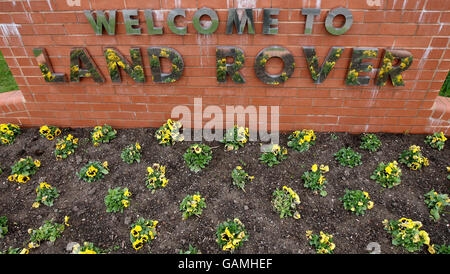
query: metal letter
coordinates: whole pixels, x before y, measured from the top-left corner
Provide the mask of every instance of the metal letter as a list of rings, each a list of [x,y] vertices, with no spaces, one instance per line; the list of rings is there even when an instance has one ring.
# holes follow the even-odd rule
[[[370,76],[359,76],[359,72],[371,72],[373,68],[373,64],[367,62],[363,63],[362,61],[365,59],[373,59],[377,57],[378,53],[378,49],[374,48],[354,48],[353,50],[352,57],[348,72],[346,79],[346,85],[355,86],[359,86],[368,85],[370,80]]]
[[[353,23],[353,17],[351,11],[345,8],[336,8],[332,10],[331,10],[327,16],[325,22],[325,26],[328,32],[333,35],[341,35],[348,31],[352,25]],[[345,18],[345,22],[343,26],[339,28],[335,28],[333,25],[333,21],[336,16],[337,16],[342,14]]]
[[[139,20],[137,19],[132,19],[132,17],[134,17],[138,16],[138,10],[134,9],[135,10],[123,10],[122,13],[124,18],[125,28],[126,26],[126,31],[128,35],[139,35],[141,34],[141,30],[139,26]],[[139,28],[132,28],[136,26]]]
[[[103,26],[109,35],[115,35],[116,17],[116,10],[109,10],[108,13],[109,17],[107,20],[104,12],[100,10],[95,11],[96,15],[96,19],[93,18],[93,14],[89,10],[85,10],[84,13],[94,30],[97,35],[103,35]]]
[[[232,34],[233,32],[233,26],[235,26],[237,30],[238,34],[243,34],[246,24],[248,27],[248,33],[251,34],[255,34],[255,29],[253,15],[253,9],[240,9],[238,10],[234,8],[230,8],[228,13],[228,17],[226,29],[226,34]],[[240,19],[239,16],[238,11],[242,14]]]
[[[152,78],[153,82],[158,83],[170,83],[174,82],[180,78],[182,74],[184,67],[184,63],[182,58],[180,54],[176,50],[171,48],[157,47],[149,47],[147,50],[150,61],[150,65],[152,73]],[[160,58],[168,58],[172,64],[172,68],[171,73],[167,74],[168,73],[162,73],[161,70]]]
[[[54,72],[47,54],[46,50],[43,48],[34,48],[33,51],[34,56],[35,56],[37,61],[43,77],[46,82],[55,83],[59,83],[66,82],[66,75],[63,73],[56,73]]]
[[[146,20],[147,28],[147,33],[150,35],[161,35],[163,34],[163,30],[162,27],[154,27],[154,25],[152,13],[152,9],[146,9],[144,12]]]
[[[202,8],[195,12],[195,13],[192,20],[193,20],[193,24],[198,33],[203,34],[212,34],[217,30],[219,23],[219,19],[217,13],[213,10],[209,8]],[[204,28],[201,24],[200,22],[200,18],[205,15],[206,15],[210,17],[211,19],[210,23],[211,22],[209,26]]]
[[[278,15],[279,13],[279,9],[275,8],[266,8],[264,9],[263,10],[263,34],[277,34],[278,32],[278,27],[273,27],[273,28],[270,26],[274,25],[278,26],[278,19],[273,18],[270,16],[274,15]]]
[[[388,79],[390,77],[394,87],[399,86],[405,86],[404,81],[401,73],[406,70],[411,66],[413,60],[413,56],[409,51],[401,50],[386,50],[381,63],[382,64],[376,80],[376,86],[385,86]],[[397,66],[393,66],[393,65],[397,59],[399,61]]]
[[[104,50],[104,54],[106,59],[108,70],[110,74],[111,79],[113,83],[118,83],[122,82],[120,73],[119,68],[121,68],[137,83],[145,83],[145,78],[141,54],[140,52],[140,48],[131,48],[130,52],[132,63],[128,62],[128,61],[117,49],[110,47],[106,47]]]
[[[245,62],[244,56],[244,52],[240,48],[234,47],[218,47],[216,50],[216,60],[217,76],[217,80],[220,84],[226,82],[227,73],[235,83],[245,83],[245,80],[239,71],[243,66]],[[227,63],[227,57],[233,57],[234,62],[230,64]]]
[[[102,83],[106,81],[100,71],[86,49],[87,48],[73,48],[70,53],[70,82],[80,82],[80,77],[92,77],[95,82]]]
[[[329,73],[334,67],[341,56],[345,48],[339,47],[332,47],[330,50],[321,67],[319,69],[319,64],[317,55],[314,47],[308,47],[303,47],[304,53],[307,60],[307,66],[310,71],[312,78],[316,84],[320,84],[325,80]]]
[[[312,34],[313,25],[314,19],[315,16],[320,15],[320,9],[312,8],[303,8],[302,11],[302,15],[306,15],[306,19],[305,28],[304,34]]]
[[[263,82],[267,84],[274,85],[278,85],[287,81],[289,77],[293,74],[295,68],[295,64],[293,55],[286,49],[282,47],[277,46],[274,46],[263,49],[261,52],[259,52],[256,58],[254,68],[255,68],[256,76]],[[277,75],[272,75],[267,73],[265,68],[267,61],[271,58],[281,58],[284,64],[284,66],[281,74]]]
[[[177,27],[175,24],[175,18],[179,16],[186,17],[185,10],[186,9],[174,9],[170,11],[167,18],[167,23],[170,30],[174,33],[180,35],[185,35],[187,32],[187,28],[186,26],[182,27]]]

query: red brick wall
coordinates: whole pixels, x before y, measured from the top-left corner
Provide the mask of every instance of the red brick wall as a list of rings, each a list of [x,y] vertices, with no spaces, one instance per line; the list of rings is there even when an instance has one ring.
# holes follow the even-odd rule
[[[175,105],[186,105],[192,107],[195,97],[202,97],[204,106],[217,105],[223,107],[227,105],[280,105],[280,130],[310,128],[321,131],[378,132],[427,132],[439,130],[449,132],[448,115],[440,115],[448,120],[437,120],[433,117],[435,101],[450,66],[450,53],[448,49],[450,30],[450,0],[381,0],[381,6],[370,7],[365,0],[329,0],[325,1],[305,0],[260,0],[256,1],[220,0],[107,0],[80,0],[81,7],[68,7],[66,0],[30,1],[0,1],[0,24],[17,24],[18,35],[13,29],[0,30],[0,48],[23,94],[25,110],[5,112],[5,107],[0,108],[0,122],[16,122],[26,126],[50,125],[81,127],[107,123],[117,127],[156,127],[161,125]],[[347,87],[344,82],[353,47],[366,47],[385,48],[406,49],[414,55],[413,65],[403,74],[406,86],[394,88],[390,82],[380,89],[374,84],[375,72],[371,74],[372,78],[368,87]],[[36,47],[45,47],[55,72],[70,74],[69,51],[74,47],[86,47],[107,80],[100,85],[89,79],[84,79],[79,83],[50,84],[44,81],[32,51]],[[296,68],[291,78],[285,83],[278,86],[266,85],[257,78],[253,68],[255,57],[260,50],[271,45],[285,46],[295,57]],[[104,46],[114,46],[129,59],[129,47],[141,47],[147,83],[135,84],[128,75],[122,74],[122,83],[111,83],[102,52]],[[182,79],[170,84],[152,84],[149,63],[145,49],[150,46],[166,46],[176,49],[183,57],[185,67]],[[220,84],[216,81],[215,46],[238,46],[245,51],[245,65],[242,71],[246,84],[235,84],[230,80]],[[323,84],[313,84],[302,50],[302,46],[316,46],[320,64],[332,46],[345,46],[344,54]],[[228,8],[255,7],[256,35],[225,35]],[[118,9],[116,36],[96,36],[82,10],[103,10]],[[328,11],[336,7],[345,7],[351,10],[354,20],[352,28],[342,36],[333,36],[325,30],[324,22]],[[214,8],[219,15],[220,25],[216,33],[207,37],[197,34],[190,20],[196,9],[202,7]],[[165,21],[168,11],[176,7],[188,9],[186,22],[189,34],[183,36],[172,34]],[[262,34],[262,8],[280,8],[279,33],[275,36]],[[142,35],[136,36],[126,35],[121,9],[139,9]],[[147,35],[143,9],[161,10],[163,20],[154,23],[165,28],[162,36]],[[301,8],[316,8],[318,4],[323,11],[315,20],[312,35],[304,35],[305,16],[301,15]],[[270,61],[271,70],[276,70],[280,64]],[[380,57],[374,61],[374,67],[378,69]]]

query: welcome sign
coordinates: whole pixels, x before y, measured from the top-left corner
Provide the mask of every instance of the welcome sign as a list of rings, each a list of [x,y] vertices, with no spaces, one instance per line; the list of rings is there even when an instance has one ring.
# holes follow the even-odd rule
[[[144,57],[140,47],[130,47],[128,56],[113,47],[103,47],[110,79],[114,83],[122,82],[120,70],[122,70],[137,83],[145,83],[150,76],[144,74],[143,58],[149,59],[151,73],[151,81],[155,83],[173,83],[181,78],[185,67],[182,55],[174,48],[149,46]],[[374,59],[381,59],[374,82],[375,86],[384,86],[389,79],[394,87],[405,85],[402,75],[412,64],[413,58],[411,52],[404,50],[385,50],[381,53],[378,48],[354,47],[352,53],[345,80],[345,86],[366,86],[370,84],[370,76],[366,75],[374,70]],[[215,10],[207,7],[196,10],[192,18],[186,18],[186,9],[171,9],[166,19],[168,30],[155,26],[152,9],[144,9],[146,30],[140,27],[137,9],[120,10],[127,35],[163,35],[168,32],[178,35],[186,35],[188,27],[194,28],[199,35],[214,35],[218,28],[220,18]],[[79,82],[84,78],[91,78],[98,83],[106,82],[104,77],[86,47],[78,47],[70,49],[70,75],[56,72],[53,67],[44,47],[34,48],[33,53],[36,58],[45,81],[50,83]],[[278,85],[289,80],[295,69],[295,59],[293,53],[283,46],[270,46],[260,50],[255,59],[253,66],[257,79],[268,85]],[[240,71],[245,64],[245,52],[237,46],[216,46],[216,74],[218,83],[223,83],[230,80],[238,84],[246,84],[245,75]],[[303,51],[309,73],[314,83],[319,84],[323,83],[345,51],[344,47],[331,46],[324,60],[320,62],[314,45],[303,45]],[[228,10],[226,25],[226,34],[255,35],[254,8],[239,9],[233,8]],[[116,35],[117,10],[97,10],[91,11],[85,10],[84,14],[92,27],[92,31],[97,35]],[[352,12],[346,8],[339,7],[329,10],[324,23],[329,35],[343,35],[352,27],[353,21]],[[277,17],[281,10],[277,8],[263,8],[263,23],[262,34],[277,36],[279,28]],[[321,8],[302,8],[301,13],[305,20],[304,35],[312,35],[315,18],[320,14]],[[266,67],[270,58],[279,58],[284,62],[281,74],[269,74]],[[171,64],[170,72],[163,72],[161,65],[161,58],[166,58]],[[335,27],[334,22],[336,17],[342,17],[344,21],[341,27]],[[192,21],[192,26],[178,23],[180,17]]]

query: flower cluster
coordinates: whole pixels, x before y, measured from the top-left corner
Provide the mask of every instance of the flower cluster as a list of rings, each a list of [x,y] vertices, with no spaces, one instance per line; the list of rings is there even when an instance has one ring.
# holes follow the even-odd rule
[[[364,215],[366,210],[371,209],[373,208],[374,204],[370,199],[369,194],[360,190],[347,190],[346,188],[346,192],[344,196],[339,199],[343,202],[343,204],[345,209],[348,210],[357,215]]]
[[[135,142],[137,143],[129,145],[123,149],[121,153],[121,157],[123,161],[129,164],[131,164],[135,161],[139,163],[140,163],[141,155],[140,150],[141,152],[141,147],[139,143]]]
[[[242,246],[244,241],[247,241],[249,236],[242,222],[237,218],[232,221],[228,220],[220,224],[219,225],[216,231],[216,235],[217,237],[216,241],[222,249],[224,251],[228,251],[232,252],[241,246]]]
[[[245,143],[247,143],[249,135],[249,129],[235,125],[233,128],[227,130],[225,134],[224,138],[221,142],[225,144],[225,149],[228,151],[234,150],[238,150],[239,148],[244,146]]]
[[[306,171],[302,176],[302,178],[304,182],[304,187],[305,187],[314,191],[315,194],[320,193],[321,196],[325,196],[328,194],[327,193],[324,189],[326,185],[327,181],[323,174],[329,171],[329,167],[321,164],[319,168],[317,164],[314,164],[311,169],[311,171]]]
[[[9,124],[0,124],[0,139],[1,143],[0,144],[7,145],[12,144],[15,140],[17,136],[21,133],[20,127],[14,124],[7,123]]]
[[[117,131],[115,130],[110,126],[106,124],[103,126],[96,126],[92,132],[91,130],[91,139],[95,147],[102,143],[108,143],[115,138],[116,138]]]
[[[28,232],[30,235],[30,242],[28,246],[30,248],[34,248],[38,247],[41,242],[44,241],[48,241],[52,242],[56,241],[56,239],[62,236],[62,233],[65,229],[65,225],[63,224],[56,223],[52,220],[48,221],[48,220],[44,222],[44,224],[37,229],[33,230],[34,229],[29,229]]]
[[[182,142],[184,139],[184,135],[183,135],[179,132],[182,127],[182,126],[181,122],[168,119],[167,122],[156,131],[155,136],[159,144],[166,146],[170,145],[174,145],[177,142]]]
[[[8,224],[7,226],[8,220],[6,216],[0,216],[0,239],[4,237],[7,234],[8,230]]]
[[[434,189],[424,195],[425,197],[425,203],[428,207],[430,210],[431,217],[436,221],[440,219],[440,214],[444,209],[445,207],[450,205],[450,199],[447,194],[438,193],[434,191]]]
[[[313,231],[309,230],[307,231],[306,232],[306,237],[309,241],[309,244],[315,248],[317,254],[333,254],[333,250],[335,249],[335,245],[333,242],[333,236],[330,234],[325,233],[321,231],[320,231],[319,235],[317,234],[313,234]]]
[[[361,154],[357,152],[356,152],[349,147],[345,148],[341,148],[338,152],[334,154],[335,158],[342,166],[346,166],[352,168],[362,164],[361,158]]]
[[[55,155],[57,160],[65,159],[66,158],[70,155],[74,153],[75,149],[78,148],[78,143],[79,139],[69,134],[69,135],[65,136],[61,139],[58,139],[56,144]]]
[[[162,188],[166,187],[167,184],[169,180],[165,177],[165,169],[166,167],[157,163],[153,163],[152,167],[147,167],[147,171],[148,173],[146,181],[146,187],[152,190],[153,194],[157,189],[162,187]]]
[[[137,223],[132,224],[130,232],[130,240],[134,249],[138,250],[143,247],[145,243],[154,239],[157,235],[156,228],[158,221],[154,220],[147,220],[141,217],[135,222]]]
[[[425,230],[420,230],[423,224],[419,221],[413,221],[410,219],[402,218],[398,220],[390,220],[390,221],[386,219],[383,221],[384,229],[388,231],[392,236],[392,244],[396,246],[401,246],[405,248],[408,252],[414,252],[420,250],[424,244],[428,245],[430,248],[430,239],[428,234]]]
[[[373,181],[374,180],[384,187],[391,188],[394,186],[399,185],[401,182],[401,178],[402,172],[398,165],[397,161],[394,161],[387,164],[385,164],[381,162],[370,177]]]
[[[309,150],[310,147],[315,144],[315,141],[316,137],[314,131],[312,130],[303,129],[302,131],[294,131],[288,138],[288,144],[287,142],[288,147],[301,152]]]
[[[201,197],[201,196],[198,192],[193,195],[187,195],[183,200],[180,205],[180,211],[182,212],[183,218],[183,219],[187,219],[189,217],[193,215],[199,216],[201,215],[204,208],[206,208],[205,198]]]
[[[41,137],[45,138],[49,140],[53,140],[53,139],[61,134],[61,130],[58,128],[54,126],[42,125],[44,126],[41,126],[39,131],[41,136]]]
[[[93,182],[103,178],[105,175],[109,173],[108,166],[108,162],[105,161],[103,164],[99,162],[95,161],[96,162],[90,162],[81,169],[79,173],[77,173],[78,177],[83,180],[87,182]]]
[[[37,208],[40,204],[41,203],[47,206],[53,206],[53,204],[56,198],[60,196],[58,190],[45,182],[41,182],[39,186],[40,187],[37,187],[35,191],[37,196],[34,205],[33,203],[33,207]]]
[[[233,185],[234,185],[241,189],[245,192],[245,185],[247,182],[251,182],[254,178],[254,176],[249,176],[249,174],[240,166],[236,166],[236,168],[232,171],[231,175],[233,183]]]
[[[270,148],[266,148],[259,159],[261,162],[267,164],[270,168],[271,166],[279,164],[283,160],[287,159],[287,149],[283,147],[284,148],[281,147],[277,144],[273,144],[268,147]]]
[[[113,212],[115,213],[120,211],[122,214],[124,209],[128,207],[130,203],[130,198],[129,198],[132,194],[129,192],[127,188],[123,188],[117,187],[118,188],[110,189],[108,191],[108,195],[104,197],[106,198],[104,200],[106,207],[107,207],[106,212]]]
[[[72,249],[72,254],[103,254],[107,253],[103,250],[95,246],[93,243],[89,242],[84,242],[82,246],[78,245],[80,244],[75,244]]]
[[[9,181],[15,181],[21,183],[25,183],[29,181],[30,180],[30,176],[36,173],[39,168],[41,164],[39,160],[35,160],[33,161],[32,157],[28,156],[26,158],[22,158],[14,164],[11,168],[12,169],[11,174],[8,178]]]
[[[281,190],[277,189],[273,192],[273,196],[272,203],[274,210],[279,214],[281,219],[288,216],[292,216],[296,219],[299,219],[301,217],[298,211],[296,211],[296,207],[300,204],[300,200],[298,194],[290,188],[284,185]]]
[[[399,162],[407,165],[410,169],[415,170],[421,169],[424,166],[428,166],[429,162],[427,158],[422,155],[420,146],[412,145],[408,150],[404,150],[400,155],[399,158]]]
[[[186,152],[183,156],[186,163],[190,170],[196,173],[199,171],[207,166],[212,158],[212,152],[211,148],[207,145],[201,144],[194,144],[189,147]]]
[[[360,148],[363,149],[370,150],[368,151],[374,152],[378,150],[381,146],[382,144],[379,138],[374,134],[370,134],[364,133],[361,137],[361,143]]]
[[[445,142],[447,139],[442,131],[439,133],[434,133],[433,135],[427,136],[426,137],[424,142],[429,145],[433,148],[438,149],[439,151],[443,149],[445,144]]]

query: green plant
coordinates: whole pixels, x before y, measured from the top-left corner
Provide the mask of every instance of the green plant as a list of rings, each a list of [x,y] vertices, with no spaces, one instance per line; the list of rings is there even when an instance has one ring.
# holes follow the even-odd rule
[[[7,234],[8,230],[8,224],[7,226],[8,220],[6,216],[0,216],[0,239],[4,237]]]
[[[64,136],[63,139],[58,139],[56,144],[55,155],[57,160],[64,159],[66,159],[69,155],[73,154],[76,148],[78,148],[78,143],[79,139],[78,138],[74,138],[70,133],[68,136]]]
[[[224,251],[228,251],[232,252],[242,246],[244,242],[248,240],[249,236],[245,227],[243,223],[237,218],[232,221],[228,220],[220,224],[219,225],[216,231],[216,241],[220,247]]]
[[[244,147],[245,143],[247,143],[249,135],[248,128],[243,127],[239,127],[236,125],[232,128],[227,130],[224,136],[224,139],[220,142],[225,144],[225,149],[228,151],[233,150],[237,150],[241,147]]]
[[[349,147],[345,148],[341,148],[338,152],[334,154],[335,158],[342,166],[346,166],[352,168],[362,164],[361,158],[361,154],[357,152],[356,152]]]
[[[25,183],[29,181],[30,180],[30,176],[35,174],[39,168],[41,164],[39,160],[33,160],[32,157],[28,156],[26,158],[22,158],[14,164],[11,168],[11,174],[8,178],[9,181],[15,181],[21,183]]]
[[[444,245],[446,244],[441,245],[433,244],[428,249],[428,251],[432,254],[450,254],[450,245]]]
[[[152,194],[153,193],[159,188],[165,188],[169,180],[165,177],[165,169],[166,167],[161,165],[157,163],[153,163],[152,167],[147,167],[148,174],[147,176],[146,183],[146,187],[152,190]]]
[[[212,152],[211,148],[207,145],[201,144],[194,144],[189,147],[186,152],[183,156],[186,163],[190,170],[196,173],[199,171],[207,166],[212,158]]]
[[[424,195],[425,197],[425,203],[428,207],[430,210],[431,217],[436,221],[440,219],[440,215],[443,211],[446,206],[450,205],[450,199],[447,194],[438,193],[434,191],[434,189]]]
[[[311,169],[311,171],[305,171],[301,178],[303,179],[304,183],[304,187],[305,187],[312,190],[315,194],[319,193],[322,197],[327,195],[327,193],[324,189],[326,185],[327,181],[323,174],[329,171],[329,167],[322,165],[321,164],[319,168],[317,164],[314,164]]]
[[[95,147],[102,143],[108,143],[115,138],[116,138],[117,131],[115,130],[110,126],[106,124],[102,126],[96,126],[90,134],[91,135],[91,139]]]
[[[53,242],[57,239],[62,236],[62,232],[64,231],[66,225],[62,224],[56,223],[52,220],[48,221],[47,219],[42,226],[35,230],[30,229],[29,231],[30,237],[30,244],[35,246],[39,246],[39,244],[43,241],[48,241]]]
[[[383,222],[384,228],[392,237],[392,244],[396,246],[401,246],[410,252],[414,252],[420,250],[424,244],[430,246],[430,239],[428,233],[424,230],[420,230],[423,224],[419,221],[413,221],[410,219],[402,218],[398,220],[390,220],[385,219]]]
[[[321,231],[320,231],[319,235],[317,234],[313,234],[313,231],[309,230],[307,231],[306,232],[306,238],[309,240],[309,244],[315,248],[317,254],[333,254],[333,250],[335,249],[335,245],[333,242],[333,235],[325,233]]]
[[[408,167],[413,170],[417,170],[422,168],[424,166],[428,166],[429,162],[427,158],[422,155],[420,146],[412,145],[408,150],[404,150],[400,155],[399,158],[399,162],[404,164]]]
[[[442,131],[439,133],[433,133],[433,135],[426,136],[424,142],[429,145],[433,148],[438,149],[439,151],[443,149],[445,145],[445,142],[447,139]]]
[[[346,189],[345,195],[339,199],[343,202],[343,204],[345,209],[350,211],[358,216],[360,215],[364,215],[366,210],[371,209],[372,209],[374,204],[370,199],[369,194],[360,190],[348,190]]]
[[[50,126],[45,125],[41,126],[39,131],[41,136],[41,137],[45,138],[49,140],[53,140],[53,139],[61,134],[61,130],[58,128],[54,126]]]
[[[440,96],[446,97],[450,97],[450,71],[449,71],[445,80],[440,90],[439,95]]]
[[[97,247],[92,243],[90,242],[84,242],[82,246],[81,246],[78,244],[74,245],[72,250],[72,254],[106,254],[108,250],[104,250]]]
[[[140,152],[141,148],[140,144],[136,142],[137,143],[129,145],[123,149],[121,153],[121,157],[123,161],[129,164],[131,164],[135,161],[140,164],[141,154]]]
[[[272,165],[277,165],[287,158],[287,149],[283,147],[283,148],[276,144],[272,144],[264,149],[264,151],[259,159],[262,163],[266,164],[270,167],[274,166]]]
[[[96,162],[90,162],[81,169],[79,173],[77,173],[78,177],[83,180],[87,182],[93,182],[102,179],[105,175],[109,173],[108,167],[108,163],[105,161],[102,165],[100,162],[94,161]]]
[[[387,164],[385,164],[381,162],[370,177],[373,181],[374,180],[384,187],[391,188],[401,183],[401,178],[402,172],[400,168],[398,166],[398,162],[394,161]]]
[[[14,143],[14,142],[16,138],[21,132],[20,127],[14,124],[9,123],[7,124],[0,124],[0,140],[2,145],[8,145]]]
[[[53,187],[45,182],[43,182],[36,188],[36,192],[37,196],[35,201],[36,201],[33,205],[33,207],[39,207],[40,203],[41,203],[47,206],[53,206],[55,199],[59,197],[59,193],[56,188]]]
[[[233,183],[233,185],[234,185],[241,189],[245,192],[245,184],[252,181],[254,178],[254,176],[249,176],[249,174],[240,166],[236,166],[236,168],[232,171],[231,175]]]
[[[310,130],[304,129],[301,131],[294,131],[290,136],[289,134],[287,146],[297,151],[301,152],[309,150],[310,147],[315,144],[315,141],[316,137],[313,130]]]
[[[132,224],[130,232],[130,240],[134,249],[138,250],[143,247],[145,243],[152,240],[156,237],[157,233],[156,228],[158,221],[154,220],[148,220],[141,217],[133,224]]]
[[[336,140],[340,137],[336,135],[337,134],[331,133],[330,136],[332,140]]]
[[[200,250],[199,250],[195,247],[193,247],[190,243],[189,246],[188,251],[187,249],[186,251],[180,250],[179,254],[201,254]]]
[[[10,247],[5,251],[0,251],[0,254],[26,254],[28,253],[28,249],[14,248]]]
[[[378,150],[381,146],[382,144],[378,137],[374,134],[370,134],[364,133],[361,137],[361,143],[360,148],[363,149],[370,150],[368,151],[374,152]]]
[[[106,212],[113,212],[115,213],[120,211],[122,214],[124,209],[128,207],[130,202],[130,198],[129,198],[132,194],[129,192],[127,188],[123,188],[117,187],[118,188],[110,189],[108,191],[108,195],[104,197],[106,198],[104,200],[106,207],[107,207]]]
[[[181,122],[168,119],[167,122],[156,131],[155,136],[159,144],[166,146],[173,145],[177,142],[182,142],[184,139],[184,135],[180,134],[179,130],[183,127],[182,126]]]
[[[180,205],[180,210],[182,213],[183,219],[186,219],[191,216],[196,215],[198,218],[202,213],[204,208],[206,208],[205,198],[201,197],[201,196],[198,192],[193,195],[187,195],[183,200]]]
[[[0,93],[17,90],[19,89],[15,80],[4,58],[2,53],[0,51]]]
[[[292,216],[296,219],[300,219],[300,215],[296,208],[300,204],[300,200],[298,194],[290,188],[286,186],[282,186],[284,187],[280,190],[281,189],[276,189],[273,193],[272,205],[274,209],[280,216],[280,218],[284,218],[288,216]]]

